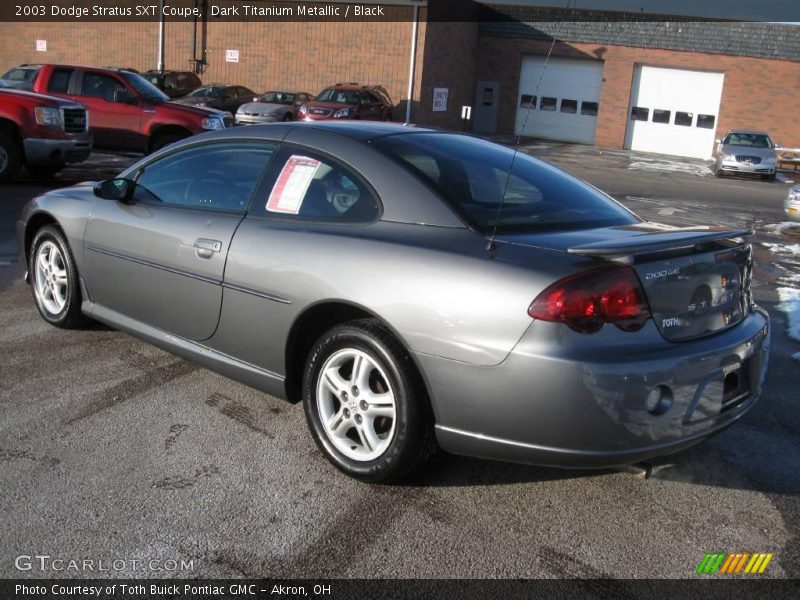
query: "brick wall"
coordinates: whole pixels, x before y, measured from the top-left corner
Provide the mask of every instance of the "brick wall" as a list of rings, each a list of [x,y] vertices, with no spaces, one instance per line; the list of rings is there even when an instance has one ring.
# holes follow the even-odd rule
[[[800,147],[800,62],[770,59],[580,43],[557,43],[552,56],[598,59],[604,60],[603,84],[598,117],[597,146],[623,147],[628,120],[629,104],[634,67],[639,64],[724,72],[725,77],[716,137],[721,137],[729,128],[742,127],[768,130],[777,142],[789,147]],[[498,131],[506,134],[513,131],[517,104],[519,79],[522,57],[526,54],[546,54],[551,44],[546,41],[479,36],[475,78],[501,82],[501,93],[498,116]]]
[[[206,59],[208,66],[200,78],[206,83],[240,84],[259,92],[275,89],[297,89],[315,94],[328,85],[338,82],[378,83],[386,88],[395,104],[405,106],[411,41],[411,24],[408,20],[376,23],[336,22],[301,23],[221,22],[210,19],[206,31]],[[158,59],[158,23],[105,23],[83,22],[78,24],[58,23],[0,23],[0,72],[23,62],[41,62],[129,67],[142,71],[156,68]],[[189,69],[192,56],[192,23],[167,22],[165,36],[165,65],[171,69]],[[239,63],[225,62],[225,49],[239,49]],[[36,52],[36,39],[47,39],[47,52]],[[420,72],[424,54],[424,37],[420,37],[418,58]],[[410,13],[410,7],[394,7],[393,10]],[[401,118],[404,112],[399,105],[394,118]],[[415,96],[419,95],[421,79],[418,75]],[[198,50],[203,32],[198,26]]]

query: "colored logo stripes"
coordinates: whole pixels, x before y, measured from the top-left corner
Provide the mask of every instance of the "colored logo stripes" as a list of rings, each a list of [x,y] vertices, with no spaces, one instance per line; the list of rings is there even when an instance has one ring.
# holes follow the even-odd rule
[[[696,573],[701,574],[762,574],[773,557],[773,553],[722,553],[707,553],[696,569]]]

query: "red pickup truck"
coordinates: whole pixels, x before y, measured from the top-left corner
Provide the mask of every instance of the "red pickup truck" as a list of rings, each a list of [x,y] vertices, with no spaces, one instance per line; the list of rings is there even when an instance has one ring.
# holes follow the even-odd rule
[[[88,106],[91,117],[90,127],[94,137],[94,147],[101,148],[149,153],[178,140],[200,132],[228,127],[234,124],[233,116],[229,113],[216,110],[173,103],[167,96],[138,73],[122,69],[118,69],[46,64],[25,66],[38,69],[33,82],[33,91],[75,100]]]
[[[88,158],[92,145],[92,139],[88,129],[88,119],[86,106],[73,101],[16,89],[2,88],[0,92],[0,182],[11,181],[24,165],[35,177],[51,177],[67,163],[81,162]]]

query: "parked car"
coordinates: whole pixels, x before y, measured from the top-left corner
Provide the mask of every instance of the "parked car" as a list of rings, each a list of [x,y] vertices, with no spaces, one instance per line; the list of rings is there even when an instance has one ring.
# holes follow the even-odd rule
[[[84,105],[71,101],[11,88],[2,88],[0,92],[0,183],[12,180],[23,166],[35,177],[51,177],[67,164],[81,162],[89,157],[92,145],[92,138],[89,132],[87,111]]]
[[[264,93],[256,101],[241,105],[235,116],[236,123],[241,125],[260,124],[278,121],[292,121],[297,119],[300,107],[312,98],[311,94],[303,92],[273,92]]]
[[[790,189],[784,204],[784,210],[786,215],[791,219],[800,221],[800,186],[796,185]]]
[[[47,64],[40,67],[34,81],[34,91],[79,101],[87,106],[91,115],[90,125],[94,138],[94,145],[98,148],[144,152],[152,152],[178,140],[203,131],[218,129],[233,125],[232,114],[221,111],[170,102],[168,97],[140,75],[127,70]]]
[[[559,169],[519,153],[509,180],[512,149],[461,134],[384,123],[294,122],[224,130],[188,140],[138,162],[112,180],[48,192],[27,204],[18,223],[19,244],[39,313],[50,324],[69,329],[94,318],[276,396],[303,402],[311,433],[324,455],[343,472],[366,481],[397,479],[417,468],[438,446],[458,454],[555,466],[594,467],[628,464],[687,448],[735,423],[756,404],[766,373],[770,335],[768,314],[752,302],[750,230],[669,227],[645,222],[604,194]],[[693,292],[714,277],[726,291],[704,306],[693,303]]]
[[[186,96],[175,101],[183,104],[213,108],[230,112],[233,114],[236,113],[240,106],[251,101],[257,96],[255,92],[243,86],[236,86],[210,85],[196,89]]]
[[[145,78],[172,99],[184,96],[202,86],[200,78],[194,73],[190,71],[179,71],[167,70],[161,71],[155,70],[151,70],[142,74]]]
[[[10,87],[20,89],[29,90],[33,90],[33,82],[41,66],[42,65],[34,65],[24,64],[17,67],[13,68],[3,74],[0,78],[5,87]]]
[[[777,166],[776,146],[765,131],[743,130],[730,130],[723,139],[716,141],[718,145],[714,170],[717,176],[721,176],[726,173],[758,174],[767,179],[775,179]]]
[[[380,86],[363,86],[356,83],[343,84],[338,83],[333,86],[325,89],[312,100],[300,108],[300,117],[305,120],[352,119],[390,121],[393,109],[393,105],[385,89]]]

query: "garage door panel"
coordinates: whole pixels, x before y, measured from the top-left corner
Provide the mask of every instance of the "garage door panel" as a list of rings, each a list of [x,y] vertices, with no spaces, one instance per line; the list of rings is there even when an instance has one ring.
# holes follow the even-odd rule
[[[597,115],[581,114],[582,103],[599,103],[602,84],[603,63],[599,61],[574,59],[550,58],[544,71],[545,57],[537,56],[524,57],[521,70],[515,133],[555,140],[594,144],[597,122]],[[576,101],[576,112],[561,112],[561,104],[563,99]],[[541,110],[542,98],[555,98],[555,110]],[[523,101],[523,97],[533,96],[535,90],[537,98],[536,106],[529,111],[527,109],[528,103]]]
[[[625,147],[634,150],[706,159],[712,158],[716,128],[725,74],[640,65],[636,65],[634,73],[631,95],[631,112],[628,117]],[[634,120],[633,113],[637,114],[643,120]]]

